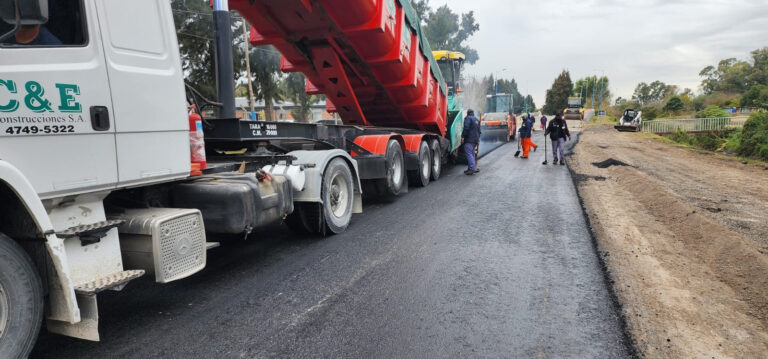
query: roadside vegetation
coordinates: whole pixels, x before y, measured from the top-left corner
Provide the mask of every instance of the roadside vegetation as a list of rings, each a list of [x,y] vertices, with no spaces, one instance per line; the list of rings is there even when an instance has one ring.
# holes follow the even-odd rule
[[[708,151],[718,152],[726,155],[742,157],[744,159],[768,162],[768,112],[761,112],[751,115],[741,130],[736,130],[720,132],[689,134],[678,129],[674,134],[664,137],[677,143]]]

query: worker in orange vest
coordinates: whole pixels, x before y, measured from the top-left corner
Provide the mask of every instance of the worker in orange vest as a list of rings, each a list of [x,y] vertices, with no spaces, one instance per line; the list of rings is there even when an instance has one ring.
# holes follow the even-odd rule
[[[532,146],[535,153],[538,146],[531,140],[534,123],[533,118],[529,115],[523,115],[522,123],[519,131],[523,150],[523,155],[521,158],[527,159],[529,155]]]

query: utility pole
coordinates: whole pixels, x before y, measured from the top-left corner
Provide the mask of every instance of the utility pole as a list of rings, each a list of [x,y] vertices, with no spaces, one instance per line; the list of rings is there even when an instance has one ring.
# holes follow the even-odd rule
[[[250,57],[248,23],[245,21],[243,21],[243,31],[245,51],[246,68],[248,85],[248,93],[251,117],[251,121],[255,121],[255,103],[252,82],[252,76],[250,64]]]
[[[234,67],[234,62],[232,54],[232,35],[229,9],[227,0],[213,0],[213,15],[215,34],[215,51],[216,79],[218,98],[222,106],[220,110],[220,118],[235,118]]]
[[[594,111],[595,105],[594,107],[595,94],[596,80],[596,76],[593,76],[592,81],[593,79],[592,92],[591,102],[592,104],[592,108]]]

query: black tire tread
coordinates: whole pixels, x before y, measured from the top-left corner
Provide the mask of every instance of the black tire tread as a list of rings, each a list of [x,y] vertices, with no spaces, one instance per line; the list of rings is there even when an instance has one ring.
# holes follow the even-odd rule
[[[43,293],[42,282],[35,266],[27,253],[13,240],[0,232],[0,278],[9,297],[11,307],[9,311],[9,327],[14,324],[20,326],[20,330],[12,332],[7,329],[0,341],[0,358],[24,358],[28,356],[35,343],[41,326],[43,315]]]

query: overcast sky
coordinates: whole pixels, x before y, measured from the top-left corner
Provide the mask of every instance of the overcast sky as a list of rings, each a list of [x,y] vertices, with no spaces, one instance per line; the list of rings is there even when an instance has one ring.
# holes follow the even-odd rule
[[[480,60],[477,64],[468,66],[467,74],[485,74],[507,68],[502,77],[515,77],[523,94],[526,90],[533,95],[537,106],[543,106],[545,92],[562,69],[568,69],[574,82],[578,78],[604,72],[612,80],[611,89],[615,96],[630,97],[637,83],[657,80],[697,90],[701,79],[697,75],[701,69],[722,59],[732,57],[747,59],[751,50],[768,46],[768,0],[544,0],[530,1],[508,0],[430,0],[433,9],[446,4],[456,12],[464,13],[473,10],[481,28],[470,40],[470,45],[478,49]]]

